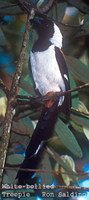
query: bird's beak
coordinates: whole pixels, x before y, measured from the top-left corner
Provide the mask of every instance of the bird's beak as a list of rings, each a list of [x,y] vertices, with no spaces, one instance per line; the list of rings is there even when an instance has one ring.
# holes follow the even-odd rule
[[[30,21],[33,28],[37,30],[40,30],[42,24],[41,23],[40,19],[36,18],[32,19]]]

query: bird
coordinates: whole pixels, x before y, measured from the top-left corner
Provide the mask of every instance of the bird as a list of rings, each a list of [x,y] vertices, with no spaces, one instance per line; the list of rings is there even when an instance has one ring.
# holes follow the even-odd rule
[[[38,39],[36,40],[30,53],[29,65],[32,75],[35,86],[36,91],[38,91],[41,96],[45,96],[50,97],[48,101],[44,103],[41,114],[36,127],[32,135],[32,137],[28,146],[25,153],[25,158],[18,172],[17,176],[18,180],[22,183],[23,181],[27,179],[27,180],[33,176],[34,172],[25,171],[21,171],[21,169],[36,169],[41,159],[41,157],[43,150],[46,146],[46,143],[47,139],[51,137],[54,126],[59,112],[62,112],[68,115],[70,114],[71,104],[71,94],[69,93],[63,96],[59,97],[55,95],[53,99],[52,96],[58,92],[64,92],[70,89],[70,82],[68,72],[68,68],[65,59],[64,55],[61,49],[62,47],[63,37],[61,32],[58,26],[51,20],[46,17],[41,18],[37,17],[35,17],[35,18],[31,20],[32,25],[35,30],[37,31],[38,35]]]

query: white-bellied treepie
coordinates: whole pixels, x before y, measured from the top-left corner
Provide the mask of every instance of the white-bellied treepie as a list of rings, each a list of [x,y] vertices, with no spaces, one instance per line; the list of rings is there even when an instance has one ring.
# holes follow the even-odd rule
[[[47,95],[51,97],[55,92],[64,92],[70,89],[70,85],[67,66],[65,60],[62,50],[61,51],[62,45],[62,35],[58,26],[52,21],[46,18],[40,19],[41,18],[37,18],[33,19],[33,26],[36,30],[37,31],[39,36],[37,40],[33,46],[32,50],[30,54],[30,62],[29,67],[31,67],[31,70],[36,89],[37,89],[42,96]],[[51,135],[54,124],[57,117],[57,113],[62,111],[63,112],[67,115],[69,115],[70,111],[71,103],[71,96],[72,95],[68,94],[66,96],[62,96],[58,98],[51,99],[47,102],[45,104],[43,107],[42,112],[36,127],[34,131],[30,142],[26,150],[26,153],[25,158],[21,167],[22,168],[34,169],[37,168],[37,167],[42,149],[46,141]],[[24,180],[24,179],[28,179],[34,173],[30,172],[24,171],[19,171],[17,175],[17,177],[20,181],[20,182]]]

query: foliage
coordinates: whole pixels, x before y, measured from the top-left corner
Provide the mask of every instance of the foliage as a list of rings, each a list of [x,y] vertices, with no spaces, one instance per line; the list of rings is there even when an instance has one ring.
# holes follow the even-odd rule
[[[63,43],[63,50],[68,67],[70,77],[71,89],[75,88],[80,85],[88,82],[89,78],[89,48],[88,50],[89,40],[88,36],[89,34],[89,6],[81,0],[79,4],[77,0],[73,1],[65,1],[55,1],[52,6],[46,14],[49,18],[56,20],[57,23],[62,32],[64,40]],[[49,149],[53,148],[55,156],[50,155],[45,151],[40,168],[47,170],[52,170],[56,171],[57,164],[61,166],[61,172],[69,172],[67,171],[73,172],[72,185],[78,184],[78,178],[80,181],[80,177],[76,178],[76,174],[78,167],[77,160],[81,161],[82,163],[81,171],[83,172],[84,164],[84,159],[86,165],[89,161],[89,158],[87,157],[87,153],[89,150],[89,116],[80,113],[75,111],[71,110],[71,114],[69,118],[63,115],[64,114],[59,115],[53,131],[53,135],[47,142]],[[14,69],[16,62],[19,57],[22,41],[26,25],[26,19],[27,17],[26,12],[20,4],[13,0],[0,0],[0,78],[4,83],[8,89],[10,89],[14,73]],[[32,135],[35,126],[40,115],[40,112],[42,105],[41,101],[39,104],[25,105],[16,107],[15,114],[12,124],[10,141],[8,150],[6,163],[5,167],[9,166],[15,168],[12,170],[5,170],[3,178],[3,183],[12,184],[16,183],[15,179],[17,172],[16,167],[19,167],[22,162],[24,158],[24,151],[26,148]],[[34,88],[34,84],[31,75],[28,70],[28,64],[29,54],[34,42],[37,37],[37,33],[31,29],[25,55],[22,74],[20,84],[18,88],[18,94],[33,97],[37,96]],[[76,109],[78,109],[88,114],[89,104],[88,105],[89,93],[89,88],[72,93],[72,106]],[[51,185],[53,182],[53,174],[57,184],[70,184],[71,178],[67,177],[65,182],[63,182],[65,176],[55,175],[55,173],[48,173],[50,174],[40,172],[42,173],[37,173],[36,178],[37,183],[39,183],[39,177],[41,177],[41,184],[46,184]],[[0,111],[0,136],[2,135],[2,131],[5,114],[6,106],[7,101],[3,103],[3,112]],[[70,160],[70,167],[75,162],[76,171],[71,168],[71,170],[60,156],[65,154],[72,157]],[[49,1],[34,1],[34,6],[38,7],[46,5]],[[6,98],[4,93],[0,88],[0,109],[2,106],[1,99],[5,100]],[[37,190],[29,190],[32,194],[32,196],[35,192],[37,196]],[[74,11],[72,6],[69,11],[67,7],[70,5],[75,7]],[[3,60],[2,54],[4,55],[4,59],[7,59],[5,64]],[[33,6],[32,1],[28,1],[31,7]],[[55,159],[58,154],[59,158]],[[10,198],[13,200],[18,198]],[[87,151],[85,150],[87,145]],[[9,58],[8,62],[7,55]],[[19,199],[23,199],[22,197]]]

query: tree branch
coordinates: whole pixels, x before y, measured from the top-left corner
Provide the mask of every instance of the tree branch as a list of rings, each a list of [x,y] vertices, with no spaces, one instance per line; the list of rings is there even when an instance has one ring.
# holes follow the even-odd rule
[[[9,4],[11,5],[7,5],[0,7],[0,9],[4,9],[17,6],[17,4]]]
[[[49,0],[47,4],[43,7],[42,8],[38,8],[38,10],[40,13],[44,13],[48,11],[52,5],[54,1],[55,0]]]
[[[22,104],[23,105],[33,103],[38,103],[42,102],[40,103],[44,102],[54,99],[55,97],[59,98],[61,96],[65,96],[70,93],[77,91],[78,91],[87,87],[89,87],[89,83],[87,83],[85,84],[80,86],[73,89],[68,90],[64,92],[55,92],[51,94],[53,95],[50,96],[46,95],[42,97],[34,97],[22,95],[17,95],[17,104],[21,105]],[[25,100],[19,100],[22,99],[27,99],[27,101],[28,99],[27,104]]]
[[[88,113],[81,111],[78,109],[71,107],[71,110],[77,113],[79,113],[83,115],[89,116],[89,113]]]
[[[46,2],[46,5],[40,8],[36,8],[35,5],[36,4],[32,5],[32,4],[24,0],[19,0],[19,2],[27,12],[28,14],[30,9],[32,6],[33,6],[33,9],[38,12],[40,13],[44,13],[48,11],[52,5],[54,1],[55,0],[49,0],[47,4]]]
[[[8,103],[6,113],[4,124],[3,135],[2,134],[1,145],[0,162],[0,168],[2,168],[2,170],[0,170],[0,176],[2,176],[5,163],[7,151],[10,137],[10,134],[12,121],[14,114],[14,105],[16,101],[17,91],[17,90],[19,83],[21,75],[23,60],[24,62],[24,58],[26,47],[27,41],[29,37],[30,27],[30,25],[29,20],[34,17],[33,16],[34,14],[32,9],[31,13],[32,14],[28,16],[27,21],[26,28],[23,39],[21,50],[18,62],[16,68],[16,72],[13,78],[11,89],[8,96]]]

